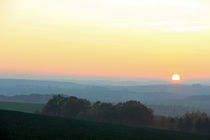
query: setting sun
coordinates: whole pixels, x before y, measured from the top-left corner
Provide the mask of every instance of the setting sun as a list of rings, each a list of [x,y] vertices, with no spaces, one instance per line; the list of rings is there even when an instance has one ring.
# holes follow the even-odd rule
[[[173,74],[171,79],[173,80],[171,81],[180,81],[181,79],[180,75],[178,74]]]

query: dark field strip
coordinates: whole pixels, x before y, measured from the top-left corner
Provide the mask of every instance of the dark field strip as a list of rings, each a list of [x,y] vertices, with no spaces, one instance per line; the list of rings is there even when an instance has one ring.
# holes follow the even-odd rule
[[[8,102],[0,101],[0,109],[5,110],[10,110],[23,112],[30,113],[34,113],[35,110],[40,110],[38,111],[42,110],[42,109],[44,105],[45,104],[30,103],[14,102]]]
[[[54,139],[85,140],[210,140],[210,135],[205,135],[190,133],[181,132],[164,130],[149,128],[137,127],[133,127],[115,124],[107,123],[101,123],[89,121],[78,120],[66,118],[37,115],[19,112],[14,111],[10,111],[0,110],[0,139],[4,140],[7,139],[19,139],[23,140],[34,139]]]

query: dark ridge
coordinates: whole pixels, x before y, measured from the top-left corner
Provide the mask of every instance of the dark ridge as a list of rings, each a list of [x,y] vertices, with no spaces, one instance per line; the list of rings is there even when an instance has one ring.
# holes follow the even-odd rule
[[[149,128],[137,127],[133,127],[115,124],[107,123],[101,123],[89,121],[79,120],[66,118],[37,115],[19,112],[14,111],[10,111],[0,110],[0,139],[49,139],[60,139],[83,140],[132,140],[175,140],[209,140],[210,136],[208,135],[189,133],[173,131]]]

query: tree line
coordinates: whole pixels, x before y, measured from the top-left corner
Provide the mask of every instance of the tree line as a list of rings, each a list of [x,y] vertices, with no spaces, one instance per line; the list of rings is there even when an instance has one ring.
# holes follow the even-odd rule
[[[181,117],[165,117],[163,116],[159,117],[155,117],[154,126],[160,128],[176,130],[186,131],[193,132],[197,132],[210,133],[210,115],[209,117],[206,113],[202,113],[198,111],[197,112],[193,112],[191,113],[187,112]]]
[[[41,113],[44,114],[48,115],[61,116],[74,118],[91,120],[107,122],[113,122],[125,124],[136,125],[151,125],[153,122],[153,111],[137,101],[128,101],[123,103],[119,103],[114,105],[111,103],[104,103],[99,101],[95,101],[97,102],[91,104],[88,100],[84,99],[80,99],[76,97],[72,96],[68,97],[65,97],[61,95],[54,95],[48,102],[44,107]]]
[[[147,126],[159,128],[187,131],[201,132],[210,133],[210,117],[205,113],[198,112],[186,113],[181,117],[174,117],[154,116],[152,109],[147,107],[138,101],[131,100],[123,103],[114,104],[97,101],[93,103],[85,99],[81,99],[73,96],[67,97],[60,95],[54,95],[47,103],[42,110],[41,114],[57,116],[69,117],[74,118],[81,119],[98,121],[105,122],[111,122],[132,125],[143,126]]]

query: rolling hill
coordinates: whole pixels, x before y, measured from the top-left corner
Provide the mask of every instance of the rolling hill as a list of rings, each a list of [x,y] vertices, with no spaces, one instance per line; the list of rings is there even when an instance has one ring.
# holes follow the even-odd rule
[[[121,125],[108,123],[101,123],[89,121],[66,118],[46,116],[30,114],[21,112],[0,110],[0,139],[60,139],[83,140],[132,140],[165,140],[210,140],[210,135],[205,135],[190,133],[171,131],[167,130],[163,130],[151,128],[135,127]]]
[[[210,93],[210,86],[197,84],[191,85],[180,84],[150,85],[137,85],[133,86],[101,85],[81,84],[70,82],[49,81],[33,80],[9,79],[0,79],[0,101],[13,102],[19,102],[40,103],[45,104],[52,96],[52,94],[63,94],[69,96],[75,96],[79,98],[83,98],[91,101],[92,102],[99,101],[115,103],[124,102],[130,100],[136,100],[148,105],[172,105],[181,106],[189,108],[196,108],[196,110],[204,111],[209,113],[210,105],[209,99]]]

